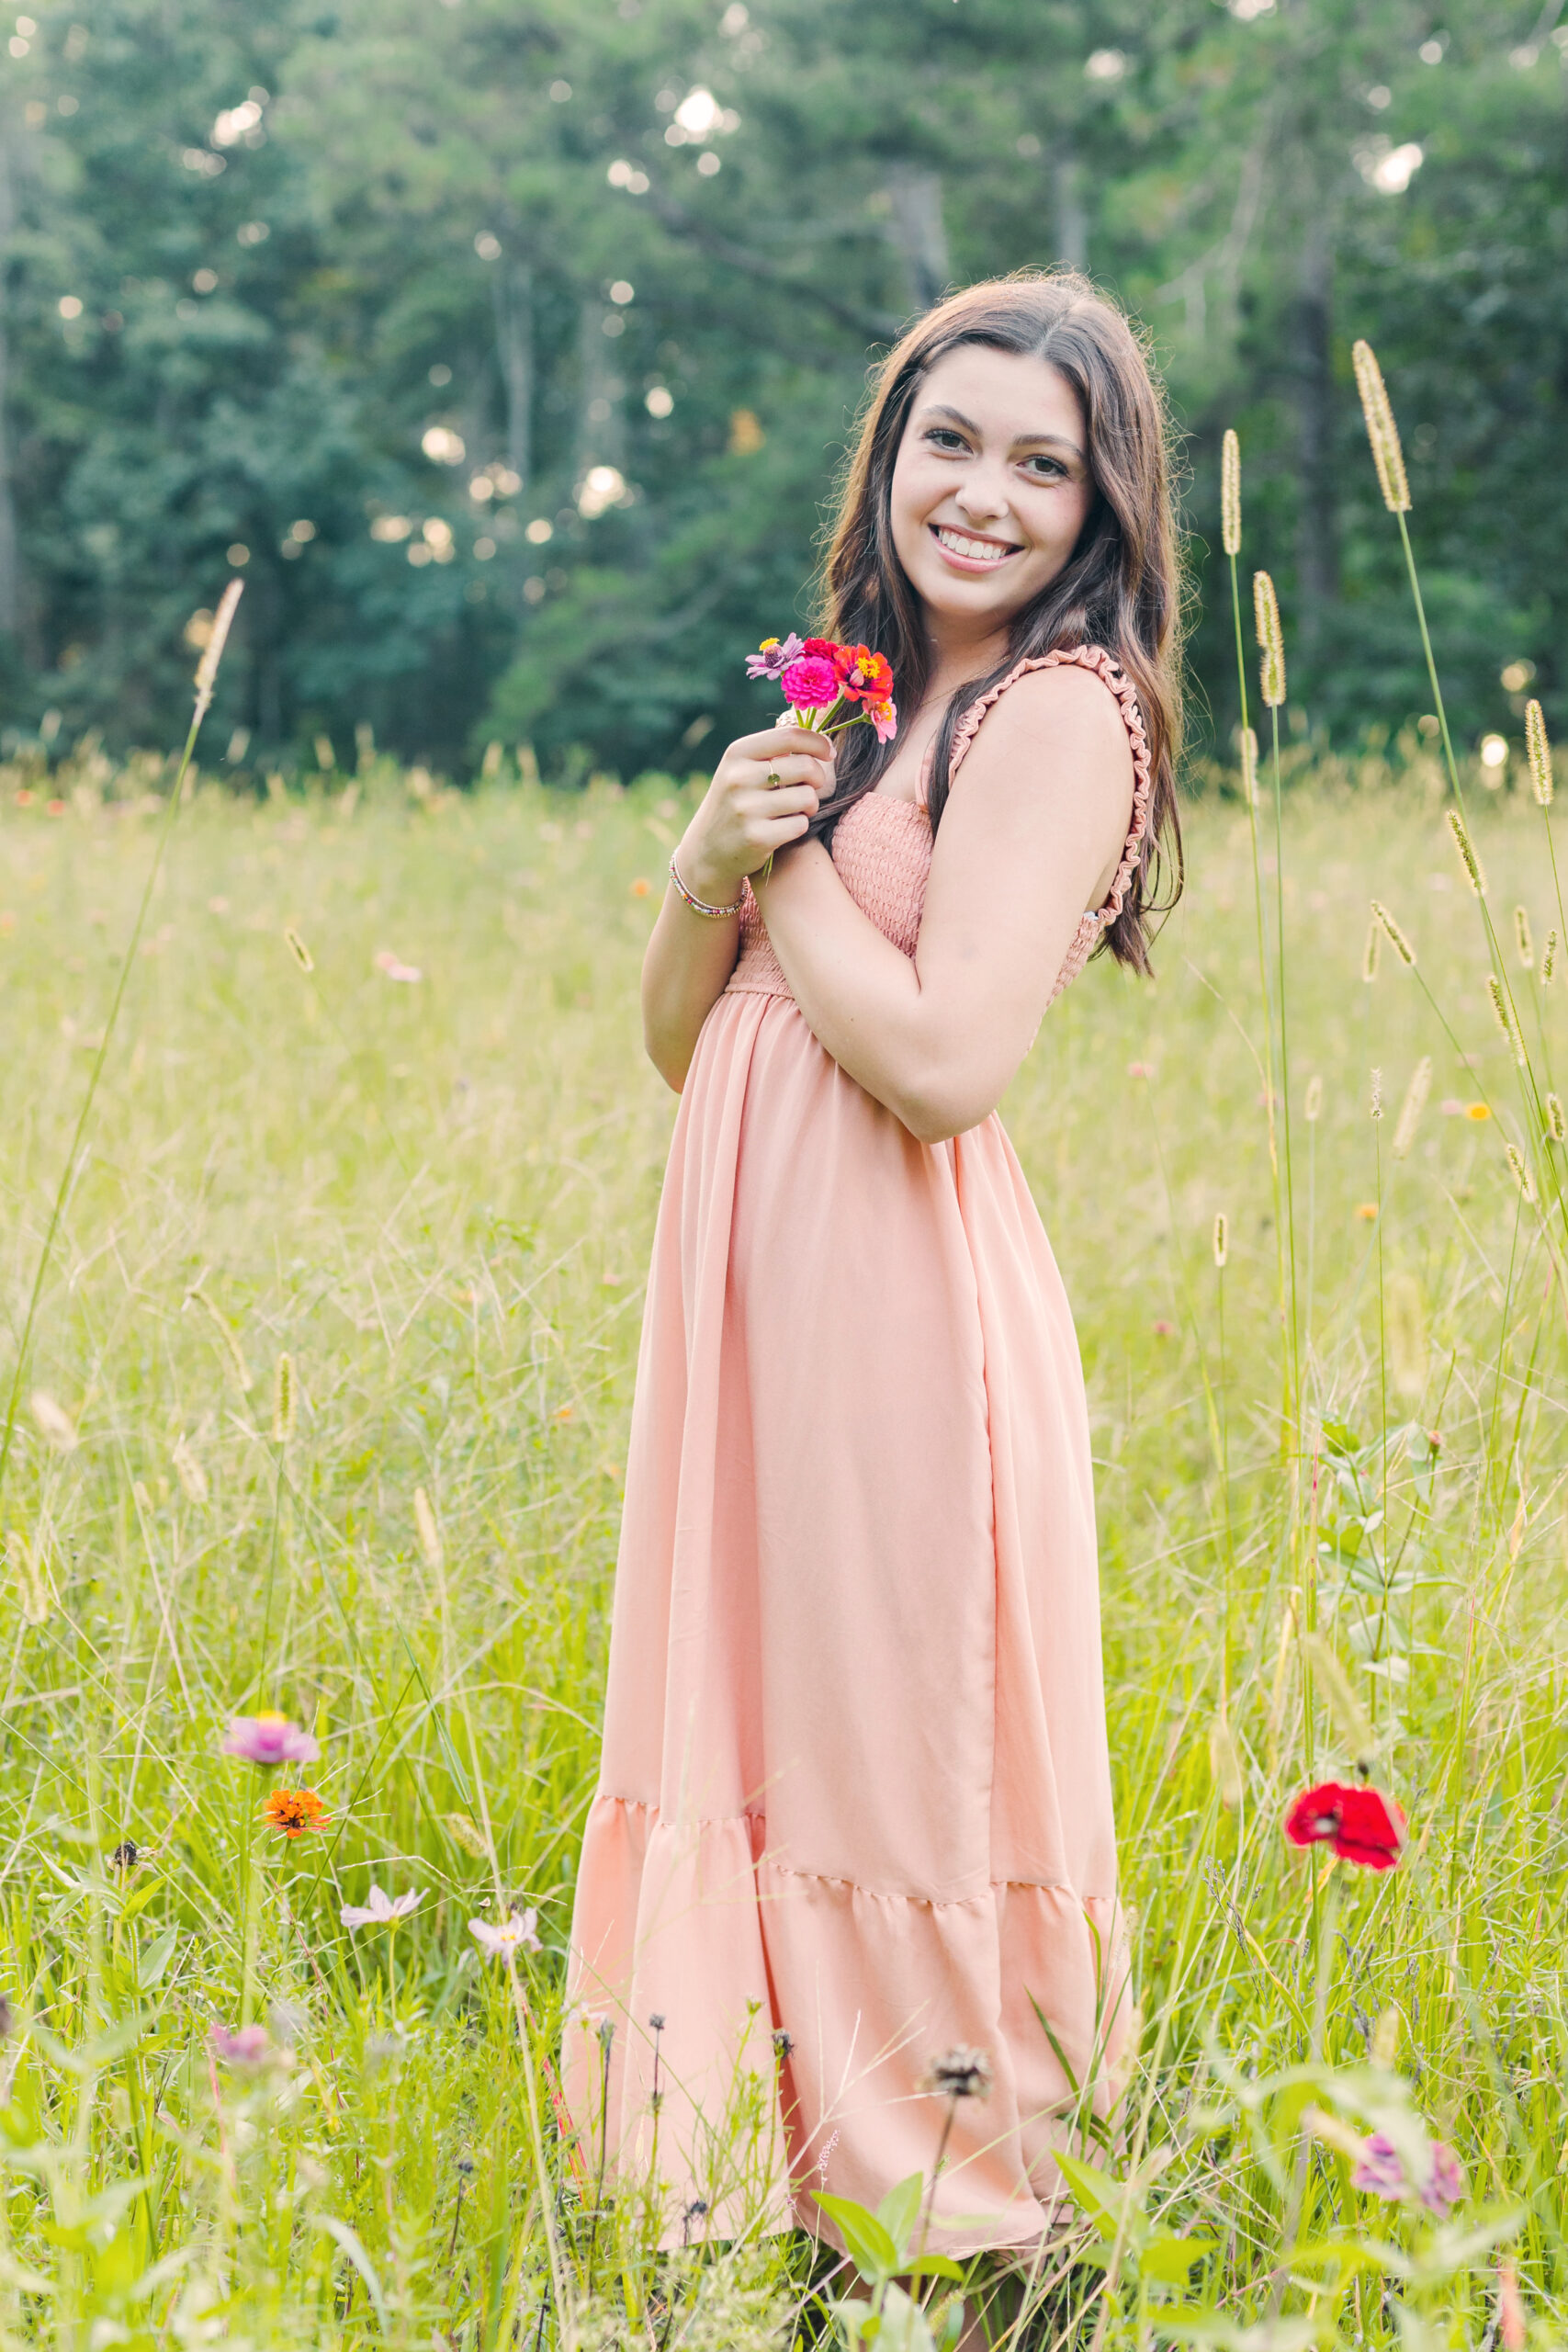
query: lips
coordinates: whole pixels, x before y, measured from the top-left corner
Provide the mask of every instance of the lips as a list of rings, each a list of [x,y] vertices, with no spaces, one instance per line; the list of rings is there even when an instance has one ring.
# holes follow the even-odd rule
[[[952,526],[931,526],[933,535],[946,554],[964,563],[993,568],[1020,551],[1015,544],[959,531]]]

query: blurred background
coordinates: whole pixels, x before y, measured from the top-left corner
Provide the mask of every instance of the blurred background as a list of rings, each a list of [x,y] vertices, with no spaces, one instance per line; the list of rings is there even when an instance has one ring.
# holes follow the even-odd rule
[[[1357,334],[1377,345],[1404,432],[1433,629],[1460,729],[1517,735],[1527,689],[1563,731],[1568,390],[1568,28],[1552,0],[36,0],[0,28],[0,718],[6,747],[167,744],[187,714],[192,616],[239,567],[247,587],[204,752],[243,778],[291,764],[352,766],[370,744],[464,778],[491,741],[531,745],[547,780],[694,767],[757,713],[740,656],[807,615],[824,508],[875,353],[945,286],[1024,265],[1080,265],[1147,322],[1184,435],[1199,749],[1227,750],[1234,660],[1218,555],[1218,443],[1226,424],[1243,438],[1247,563],[1274,570],[1286,610],[1294,728],[1341,748],[1381,740],[1427,708],[1397,547],[1366,452],[1348,359]]]

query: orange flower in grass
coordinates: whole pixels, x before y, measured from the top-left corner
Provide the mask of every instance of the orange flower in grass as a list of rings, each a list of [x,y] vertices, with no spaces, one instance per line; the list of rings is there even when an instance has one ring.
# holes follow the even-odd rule
[[[279,1831],[289,1839],[296,1839],[322,1826],[332,1816],[321,1799],[313,1790],[280,1788],[271,1792],[263,1804],[260,1817],[268,1826]]]

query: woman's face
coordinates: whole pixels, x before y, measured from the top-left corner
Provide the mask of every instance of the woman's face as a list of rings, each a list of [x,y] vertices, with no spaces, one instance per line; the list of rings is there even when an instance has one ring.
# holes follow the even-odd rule
[[[1078,397],[1064,375],[1042,358],[963,345],[935,363],[919,387],[897,457],[891,490],[891,523],[896,551],[940,639],[970,644],[998,634],[1066,566],[1094,500],[1085,423]]]

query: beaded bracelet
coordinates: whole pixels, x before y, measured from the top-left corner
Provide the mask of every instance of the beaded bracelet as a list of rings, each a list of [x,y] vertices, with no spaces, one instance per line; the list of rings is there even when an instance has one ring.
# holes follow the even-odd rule
[[[678,870],[675,856],[671,854],[669,864],[670,876],[680,898],[694,913],[705,919],[723,921],[739,916],[741,903],[739,899],[728,906],[713,906],[702,901],[688,889]]]

